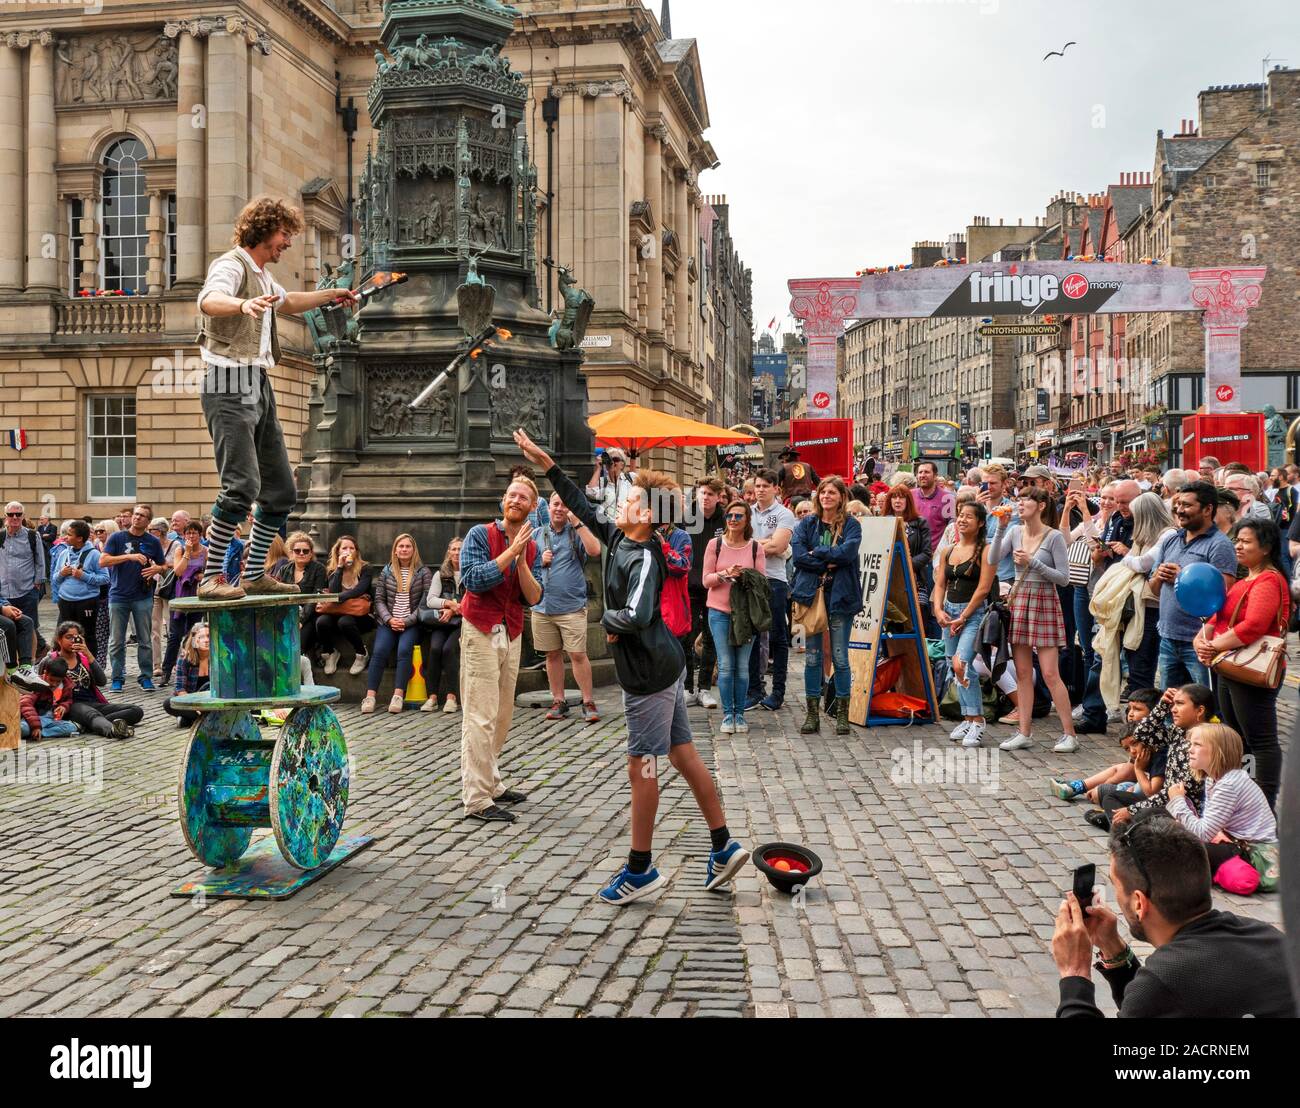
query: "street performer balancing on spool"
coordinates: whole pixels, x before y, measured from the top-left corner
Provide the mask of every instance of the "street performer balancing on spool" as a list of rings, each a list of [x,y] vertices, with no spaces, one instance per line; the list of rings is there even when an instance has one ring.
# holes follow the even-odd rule
[[[205,371],[201,405],[213,443],[221,490],[213,507],[205,569],[197,596],[207,600],[230,600],[252,595],[297,592],[299,586],[274,580],[264,571],[267,552],[296,502],[297,491],[278,416],[269,372],[281,357],[275,317],[282,312],[297,315],[335,301],[352,304],[358,299],[353,291],[336,289],[289,292],[274,281],[266,266],[279,260],[303,225],[298,212],[281,201],[263,197],[246,205],[234,226],[234,248],[212,263],[197,302],[203,320],[198,340]],[[220,575],[229,543],[255,503],[256,509],[242,589],[229,584]]]

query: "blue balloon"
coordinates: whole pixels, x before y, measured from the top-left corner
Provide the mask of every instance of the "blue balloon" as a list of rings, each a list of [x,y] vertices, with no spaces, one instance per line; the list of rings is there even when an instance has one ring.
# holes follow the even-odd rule
[[[1196,563],[1182,568],[1178,574],[1174,585],[1176,600],[1183,610],[1198,618],[1208,618],[1216,614],[1225,604],[1226,592],[1222,572],[1207,563]]]

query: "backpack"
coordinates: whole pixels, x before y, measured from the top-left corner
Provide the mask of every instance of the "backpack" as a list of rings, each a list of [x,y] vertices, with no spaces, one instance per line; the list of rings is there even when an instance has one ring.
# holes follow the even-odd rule
[[[24,528],[27,534],[31,554],[34,564],[37,557],[37,543],[38,537],[35,530],[30,528]],[[0,549],[3,549],[8,533],[6,528],[0,528]]]
[[[677,577],[669,577],[665,571],[665,579],[661,594],[661,613],[665,624],[674,636],[680,638],[690,632],[692,621],[692,615],[688,587],[688,575]],[[661,540],[666,565],[666,559],[670,546],[666,540]]]

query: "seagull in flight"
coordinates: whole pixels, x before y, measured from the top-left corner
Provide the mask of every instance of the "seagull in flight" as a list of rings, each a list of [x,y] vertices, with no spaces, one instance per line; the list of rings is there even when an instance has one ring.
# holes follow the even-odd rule
[[[1053,56],[1059,56],[1064,57],[1065,50],[1067,50],[1070,46],[1078,44],[1074,41],[1070,41],[1065,44],[1060,51],[1054,51],[1044,55],[1044,61]]]

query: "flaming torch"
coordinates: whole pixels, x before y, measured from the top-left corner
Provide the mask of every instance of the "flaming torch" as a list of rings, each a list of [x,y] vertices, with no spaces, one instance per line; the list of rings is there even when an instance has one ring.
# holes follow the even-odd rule
[[[447,367],[417,396],[408,404],[411,409],[418,408],[437,392],[450,377],[467,360],[476,361],[486,350],[494,348],[497,343],[493,340],[508,341],[513,337],[510,331],[492,324],[488,326],[473,339],[467,348],[457,355]]]

